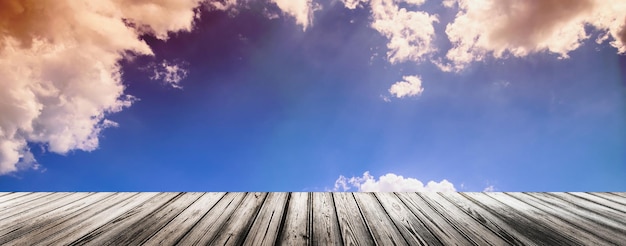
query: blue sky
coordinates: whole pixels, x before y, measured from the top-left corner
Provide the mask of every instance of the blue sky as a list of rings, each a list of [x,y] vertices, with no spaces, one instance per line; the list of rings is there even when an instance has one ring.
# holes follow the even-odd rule
[[[185,6],[163,6],[163,10],[190,14],[187,26],[161,28],[152,18],[136,19],[136,23],[152,25],[153,31],[142,33],[127,23],[125,28],[136,32],[128,37],[147,46],[114,46],[88,41],[85,50],[99,49],[116,55],[105,63],[117,78],[81,77],[72,73],[40,76],[38,84],[68,88],[84,84],[88,89],[61,91],[57,96],[76,103],[107,92],[106,88],[115,88],[114,102],[84,109],[71,108],[85,114],[67,114],[35,91],[32,101],[41,106],[31,121],[34,131],[17,121],[23,118],[10,105],[21,105],[5,99],[5,107],[0,107],[0,126],[5,133],[15,128],[15,135],[0,137],[0,143],[25,142],[25,146],[14,148],[20,159],[10,163],[11,151],[0,152],[6,171],[0,177],[0,191],[275,191],[380,190],[537,191],[626,191],[626,56],[620,54],[619,25],[594,22],[598,16],[577,14],[585,34],[566,44],[569,30],[577,25],[573,19],[549,19],[540,12],[528,18],[547,20],[543,23],[528,23],[533,40],[519,41],[519,33],[508,33],[501,37],[466,37],[449,32],[463,13],[478,13],[463,0],[448,8],[438,1],[350,1],[305,1],[306,12],[277,2],[207,2]],[[381,7],[388,13],[399,10],[434,15],[438,20],[427,26],[413,18],[405,24],[393,19],[392,26],[377,27],[374,23],[381,18],[373,9]],[[56,64],[43,57],[54,52],[34,46],[13,48],[19,52],[40,52],[42,56],[20,65],[35,72]],[[456,48],[462,51],[465,44],[473,48],[465,53],[471,60],[445,56]],[[89,119],[87,135],[71,130],[83,127],[72,122]],[[51,34],[51,41],[85,34],[68,31],[68,35]],[[5,49],[21,36],[5,32]],[[414,30],[419,34],[404,36],[393,25],[411,25],[401,30]],[[8,65],[10,51],[3,51],[3,70],[17,69]],[[393,92],[394,84],[403,84],[413,91]],[[397,49],[389,43],[404,39],[412,41]],[[110,82],[112,87],[97,87],[98,78]],[[66,120],[44,123],[56,113]],[[409,83],[408,76],[418,77],[420,85]],[[67,134],[75,142],[58,142]],[[406,48],[407,57],[392,52]],[[501,32],[501,27],[493,27],[493,36]],[[419,36],[430,28],[433,36]],[[607,32],[606,41],[595,42]],[[102,53],[85,53],[99,58]],[[489,38],[490,42],[471,41]],[[510,19],[511,27],[519,20]],[[73,97],[79,91],[84,97]],[[141,51],[147,47],[152,53]]]

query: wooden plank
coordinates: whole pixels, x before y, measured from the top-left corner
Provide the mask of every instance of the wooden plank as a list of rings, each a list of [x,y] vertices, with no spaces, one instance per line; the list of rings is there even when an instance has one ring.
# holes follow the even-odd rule
[[[489,229],[504,239],[511,245],[536,245],[533,241],[518,232],[512,227],[496,216],[469,200],[465,197],[456,192],[444,192],[439,194],[457,207]]]
[[[120,197],[122,201],[107,207],[108,203],[99,204],[105,209],[99,211],[100,207],[86,212],[77,217],[65,222],[58,227],[64,227],[55,233],[46,237],[41,241],[40,245],[67,245],[79,239],[83,236],[105,225],[119,216],[155,197],[159,193],[151,192],[141,192],[141,193],[134,195],[134,193],[121,193]]]
[[[248,193],[246,197],[237,210],[236,209],[228,220],[227,220],[222,228],[209,244],[213,245],[241,245],[244,241],[247,233],[259,212],[260,209],[267,196],[267,192],[255,192],[253,193]]]
[[[363,216],[369,228],[375,242],[379,245],[409,245],[398,230],[376,198],[373,193],[354,193],[355,198]]]
[[[335,193],[332,193],[334,199],[339,225],[341,230],[342,240],[344,245],[373,245],[374,243],[373,239],[360,211],[355,199],[353,193],[343,192],[339,192]]]
[[[588,210],[595,213],[603,216],[606,218],[618,221],[619,223],[624,221],[617,218],[624,218],[625,216],[623,213],[597,203],[589,201],[573,195],[561,192],[556,192],[554,193],[544,193],[550,195],[567,202],[574,206],[580,207]]]
[[[3,196],[8,195],[13,193],[17,193],[15,192],[0,192],[0,198]]]
[[[121,193],[112,193],[112,195],[103,198],[99,198],[92,196],[82,200],[93,199],[86,206],[80,209],[46,222],[38,224],[35,228],[31,228],[21,235],[9,242],[9,244],[18,245],[24,245],[40,243],[44,240],[54,236],[63,232],[65,228],[74,225],[78,222],[88,219],[107,207],[122,201],[128,198],[128,196]],[[16,234],[16,232],[12,232],[12,234]],[[131,194],[136,195],[137,193]]]
[[[1,203],[0,204],[0,218],[9,216],[12,214],[19,213],[23,207],[37,207],[30,202],[34,202],[46,196],[52,195],[54,193],[41,193],[31,193],[27,194],[23,193],[14,193],[18,197],[12,197]]]
[[[594,193],[589,193],[589,194],[607,199],[616,203],[618,203],[622,205],[622,206],[626,206],[626,197],[622,197],[612,193],[606,192],[592,192]]]
[[[395,193],[396,195],[417,218],[437,237],[437,239],[445,245],[472,245],[473,243],[460,233],[451,225],[446,221],[444,217],[431,208],[420,196],[412,196],[412,193]]]
[[[608,218],[597,213],[589,210],[583,207],[577,206],[551,195],[545,193],[539,192],[530,192],[525,194],[541,200],[546,203],[550,204],[550,206],[558,207],[571,212],[582,218],[593,221],[601,226],[607,227],[618,232],[626,230],[626,221],[620,220],[616,218]]]
[[[5,195],[1,197],[0,198],[0,206],[1,206],[5,207],[5,203],[9,201],[20,197],[24,197],[24,196],[36,194],[37,193],[31,192],[14,192],[10,193],[5,193]]]
[[[106,193],[93,193],[81,199],[71,200],[72,202],[53,210],[50,210],[36,217],[25,220],[17,220],[4,229],[0,233],[0,245],[3,245],[11,241],[26,235],[32,231],[41,229],[51,223],[55,223],[60,220],[95,203],[96,202],[113,195],[113,193]]]
[[[611,194],[626,198],[626,192],[610,192]]]
[[[131,209],[120,215],[97,229],[84,234],[83,236],[70,244],[71,245],[110,245],[112,239],[114,239],[119,235],[125,234],[129,229],[133,225],[139,221],[143,220],[147,216],[153,213],[163,206],[171,202],[175,198],[182,194],[180,193],[172,193],[168,192],[166,193],[160,193],[141,205]]]
[[[153,236],[143,243],[145,245],[173,245],[184,236],[186,232],[192,228],[220,199],[224,196],[225,192],[214,192],[210,193],[204,193],[199,199],[194,202],[186,209],[161,229]]]
[[[7,218],[14,215],[19,214],[30,211],[32,207],[33,208],[45,206],[57,199],[59,199],[65,196],[68,196],[72,193],[68,193],[40,192],[42,193],[37,192],[21,197],[10,200],[12,201],[7,201],[6,206],[0,207],[0,220]]]
[[[430,206],[444,216],[450,224],[472,241],[480,245],[505,245],[509,243],[464,212],[437,193],[429,192],[416,194],[426,201]]]
[[[562,208],[551,205],[531,196],[521,193],[503,193],[515,198],[522,202],[523,202],[537,208],[578,228],[584,230],[588,233],[601,238],[605,241],[617,245],[626,242],[626,233],[619,233],[608,228],[597,224],[590,220],[587,220],[576,214]]]
[[[220,230],[231,215],[239,206],[248,193],[227,193],[207,214],[194,225],[191,229],[177,244],[182,245],[207,245]]]
[[[430,232],[423,222],[420,221],[404,204],[394,193],[376,193],[375,195],[402,235],[410,245],[443,245],[436,237],[435,235]]]
[[[188,193],[183,193],[164,205],[154,212],[147,215],[138,221],[128,226],[124,233],[121,233],[105,240],[102,238],[101,240],[107,242],[103,245],[139,245],[156,233],[164,226],[199,198],[203,194],[198,192],[192,192]]]
[[[547,226],[534,220],[525,216],[517,210],[504,204],[499,201],[488,196],[484,193],[474,192],[469,193],[460,193],[464,196],[479,206],[493,214],[520,233],[532,240],[541,245],[580,245],[579,240],[573,240],[570,238],[563,235],[553,227]]]
[[[309,224],[311,218],[309,212],[311,208],[310,204],[309,193],[301,192],[294,192],[290,194],[288,203],[287,212],[284,219],[284,223],[278,244],[289,245],[308,245],[310,241],[310,229]]]
[[[337,245],[342,243],[341,233],[338,222],[334,202],[331,193],[325,192],[314,192],[312,195],[312,231],[311,235],[312,235],[311,241],[312,245]]]
[[[582,245],[601,244],[605,245],[608,244],[604,239],[595,235],[582,230],[567,222],[558,217],[554,216],[547,212],[539,209],[524,202],[516,199],[503,193],[484,193],[487,195],[515,209],[524,215],[539,223],[543,224],[572,241]]]
[[[19,213],[15,213],[7,217],[1,218],[2,224],[0,224],[0,236],[10,231],[9,227],[20,223],[24,223],[26,221],[31,221],[35,219],[39,218],[45,214],[72,203],[76,202],[85,197],[95,194],[96,193],[59,193],[58,196],[49,196],[51,201],[46,203],[47,199],[43,199],[42,204],[33,207],[31,203],[29,206],[22,206],[23,210],[19,210]]]
[[[268,194],[266,199],[262,206],[247,235],[244,242],[244,245],[275,245],[279,234],[289,194],[285,192],[273,192]]]
[[[595,203],[596,203],[620,212],[622,213],[624,218],[626,218],[626,206],[625,206],[621,204],[607,199],[582,192],[570,192],[566,193]]]

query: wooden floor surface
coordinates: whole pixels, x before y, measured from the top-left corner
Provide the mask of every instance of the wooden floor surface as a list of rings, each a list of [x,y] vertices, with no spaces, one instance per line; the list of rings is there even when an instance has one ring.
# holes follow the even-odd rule
[[[302,193],[193,193],[116,193],[96,192],[92,193],[70,192],[40,193],[0,192],[0,245],[272,245],[276,244],[291,245],[626,245],[626,193],[605,192],[601,193],[568,192],[564,193],[339,193],[324,192]]]

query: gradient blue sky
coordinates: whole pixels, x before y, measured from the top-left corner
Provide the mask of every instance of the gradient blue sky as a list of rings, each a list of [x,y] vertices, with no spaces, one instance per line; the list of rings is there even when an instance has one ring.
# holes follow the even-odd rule
[[[267,10],[281,13],[278,7],[270,3],[255,3],[234,12],[202,9],[192,31],[172,34],[166,42],[147,35],[142,36],[155,55],[120,61],[125,94],[139,98],[130,107],[106,117],[120,125],[100,131],[98,148],[92,151],[72,150],[65,154],[50,153],[45,143],[29,142],[28,146],[41,167],[13,172],[0,176],[0,191],[322,191],[332,189],[339,176],[360,177],[367,171],[376,178],[391,173],[424,182],[447,180],[459,191],[481,191],[490,185],[497,191],[626,191],[626,58],[607,42],[598,45],[593,38],[586,40],[565,59],[547,51],[538,51],[521,57],[509,56],[473,62],[460,72],[445,72],[429,62],[391,63],[386,55],[388,39],[371,27],[372,19],[369,6],[348,10],[340,2],[318,1],[322,9],[315,12],[311,24],[305,30],[287,15],[268,19]],[[452,21],[458,10],[446,8],[436,1],[428,1],[418,8],[438,14],[439,22],[434,25],[440,56],[452,45],[445,37],[445,26]],[[189,74],[179,83],[181,89],[150,79],[153,64],[164,60],[179,63]],[[415,96],[396,98],[389,93],[390,86],[408,75],[420,75],[424,92]],[[595,38],[599,32],[590,28],[588,33]]]

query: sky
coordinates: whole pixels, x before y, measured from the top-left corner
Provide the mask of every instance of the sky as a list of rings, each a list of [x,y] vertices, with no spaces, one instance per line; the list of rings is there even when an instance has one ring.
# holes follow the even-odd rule
[[[626,191],[626,2],[619,0],[210,0],[45,0],[41,1],[9,0],[0,3],[0,191],[467,191]]]

